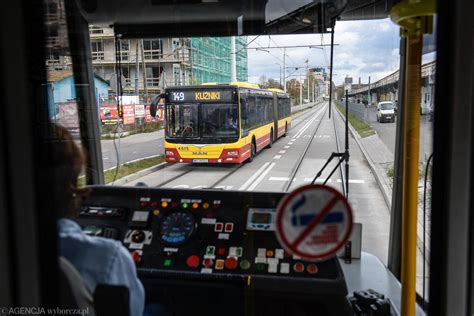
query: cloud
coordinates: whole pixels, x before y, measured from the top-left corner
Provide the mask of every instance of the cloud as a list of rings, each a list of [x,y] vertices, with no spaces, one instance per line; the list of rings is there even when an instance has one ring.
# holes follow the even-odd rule
[[[356,21],[349,21],[337,22],[335,30],[335,39],[334,56],[334,81],[338,84],[342,83],[345,76],[352,76],[356,82],[359,76],[366,83],[370,75],[373,82],[397,70],[399,66],[399,28],[388,19],[382,20]],[[260,36],[248,47],[258,47],[262,50],[248,49],[248,66],[249,78],[258,78],[262,75],[278,80],[280,76],[280,70],[283,66],[283,49],[277,48],[267,48],[274,46],[290,46],[314,44],[330,44],[330,34],[321,35],[317,34],[300,35]],[[305,47],[286,49],[287,77],[299,79],[300,73],[304,74],[306,67],[305,61],[308,60],[308,67],[329,66],[330,52],[329,46],[324,49],[312,49]],[[250,41],[255,37],[249,37]]]

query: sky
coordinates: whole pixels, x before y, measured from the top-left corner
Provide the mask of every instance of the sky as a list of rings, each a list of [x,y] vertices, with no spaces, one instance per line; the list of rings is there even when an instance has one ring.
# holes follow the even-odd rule
[[[333,80],[337,85],[341,84],[346,76],[352,77],[355,84],[361,77],[361,83],[367,83],[370,75],[372,83],[398,70],[399,66],[399,28],[389,19],[381,20],[355,21],[340,21],[336,22],[334,41],[334,67]],[[283,66],[283,49],[279,48],[273,49],[264,50],[248,49],[248,66],[249,82],[258,83],[261,75],[278,80],[280,76],[280,70]],[[330,50],[329,46],[324,49],[306,48],[286,48],[286,67],[292,67],[287,69],[287,81],[295,77],[298,81],[301,73],[304,77],[306,65],[304,61],[308,60],[309,67],[327,66],[329,69],[330,57]],[[291,46],[296,45],[323,44],[330,44],[330,35],[313,34],[301,35],[260,36],[247,46],[250,47]],[[434,53],[424,56],[423,62],[431,61],[435,57]],[[249,43],[256,37],[248,37]],[[300,67],[302,71],[296,70],[294,67]]]

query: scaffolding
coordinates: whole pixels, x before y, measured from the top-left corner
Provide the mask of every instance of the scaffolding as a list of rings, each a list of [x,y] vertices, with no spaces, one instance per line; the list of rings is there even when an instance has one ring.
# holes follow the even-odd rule
[[[191,43],[192,61],[191,59],[192,78],[191,80],[192,84],[199,84],[205,82],[210,82],[225,83],[231,81],[230,59],[231,37],[204,37],[202,38],[192,38]],[[247,52],[245,48],[247,44],[247,37],[236,37],[236,57],[237,81],[248,81]]]

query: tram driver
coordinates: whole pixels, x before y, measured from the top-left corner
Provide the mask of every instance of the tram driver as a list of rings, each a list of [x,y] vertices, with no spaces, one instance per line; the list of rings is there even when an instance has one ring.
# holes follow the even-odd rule
[[[84,166],[85,159],[82,151],[75,143],[70,134],[64,127],[57,125],[52,125],[51,137],[45,144],[45,152],[49,156],[45,160],[46,166],[45,181],[53,183],[55,189],[49,201],[49,206],[60,218],[58,222],[59,248],[59,255],[64,257],[76,268],[83,278],[86,285],[92,294],[98,284],[119,285],[128,287],[130,297],[129,303],[131,316],[143,315],[145,302],[145,295],[144,288],[137,276],[135,265],[129,252],[119,241],[98,237],[89,236],[83,233],[80,226],[71,219],[88,193],[87,189],[78,187],[78,177]]]

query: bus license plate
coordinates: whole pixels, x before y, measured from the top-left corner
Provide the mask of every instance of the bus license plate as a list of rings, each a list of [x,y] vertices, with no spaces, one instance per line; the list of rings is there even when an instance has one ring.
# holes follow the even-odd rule
[[[193,163],[208,163],[208,159],[193,159]]]

